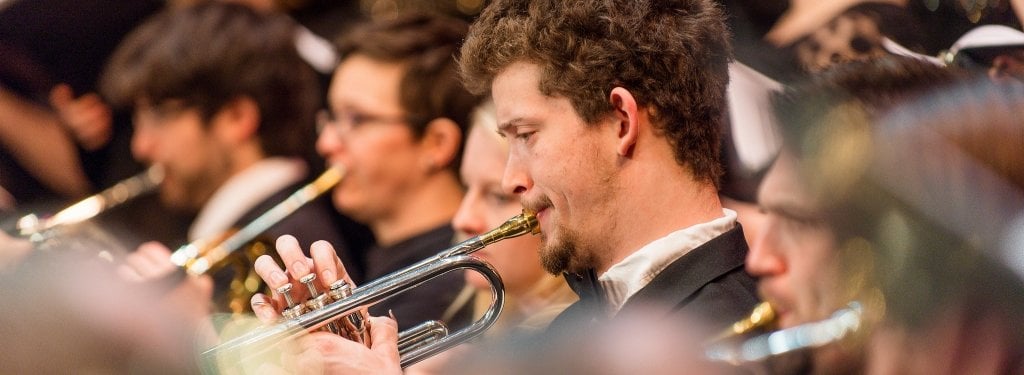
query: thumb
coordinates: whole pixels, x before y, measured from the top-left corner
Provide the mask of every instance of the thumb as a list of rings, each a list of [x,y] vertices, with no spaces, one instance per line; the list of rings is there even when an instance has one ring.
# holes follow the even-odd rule
[[[399,353],[397,345],[398,337],[398,329],[397,322],[393,319],[386,317],[369,317],[370,326],[371,346],[371,350],[381,356],[392,359],[397,363],[399,359]]]

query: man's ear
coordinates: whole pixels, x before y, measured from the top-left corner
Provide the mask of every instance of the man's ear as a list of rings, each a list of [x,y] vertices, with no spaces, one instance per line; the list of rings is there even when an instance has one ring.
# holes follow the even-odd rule
[[[261,119],[261,115],[258,104],[251,97],[243,96],[231,100],[223,106],[213,117],[211,127],[211,131],[222,140],[233,144],[245,142],[256,137]]]
[[[436,171],[445,169],[457,158],[463,139],[462,131],[454,121],[446,118],[437,118],[428,123],[425,128],[422,138],[419,142],[422,150],[423,150],[422,159],[423,166],[429,171]]]
[[[639,136],[640,125],[638,107],[635,99],[630,91],[622,87],[614,87],[609,96],[609,100],[612,105],[618,131],[617,153],[621,156],[630,156]]]

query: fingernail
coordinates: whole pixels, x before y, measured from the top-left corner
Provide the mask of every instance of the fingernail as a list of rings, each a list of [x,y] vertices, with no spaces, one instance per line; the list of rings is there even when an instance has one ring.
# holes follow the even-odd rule
[[[325,284],[330,284],[337,280],[333,271],[329,269],[328,269],[323,271],[322,270],[321,277]]]
[[[280,271],[275,271],[270,275],[271,281],[274,285],[281,285],[286,284],[288,280],[284,273]]]
[[[258,306],[255,302],[253,305],[253,309],[259,320],[263,321],[267,321],[272,319],[272,314],[267,309],[263,307],[264,303],[259,303]]]
[[[297,277],[303,276],[309,273],[309,269],[305,262],[300,260],[293,262],[290,269],[294,275],[298,275]]]

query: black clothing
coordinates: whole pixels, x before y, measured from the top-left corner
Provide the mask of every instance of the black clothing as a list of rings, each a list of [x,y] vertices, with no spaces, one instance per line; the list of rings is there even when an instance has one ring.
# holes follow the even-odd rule
[[[648,309],[654,306],[665,306],[670,312],[703,319],[714,327],[703,327],[702,330],[726,326],[746,316],[759,301],[756,291],[756,279],[744,271],[744,260],[748,249],[741,226],[736,227],[696,248],[670,264],[643,288],[638,291],[625,302],[619,313],[641,308]],[[606,318],[604,296],[594,271],[581,275],[566,275],[566,279],[572,289],[580,296],[580,300],[572,305],[556,318],[549,327],[549,331],[564,333],[569,329],[579,329]]]
[[[389,311],[393,312],[400,330],[404,330],[428,320],[442,320],[451,329],[460,329],[472,320],[472,303],[466,304],[448,319],[441,319],[465,286],[463,271],[452,271],[427,282],[422,285],[377,304],[368,310],[372,316],[387,316]],[[388,247],[375,247],[366,254],[366,280],[374,280],[436,254],[453,245],[454,230],[447,224]]]

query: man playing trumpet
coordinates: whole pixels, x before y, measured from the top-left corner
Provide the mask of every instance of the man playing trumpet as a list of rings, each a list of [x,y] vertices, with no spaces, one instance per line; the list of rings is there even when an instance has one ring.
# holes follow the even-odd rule
[[[470,90],[493,94],[500,132],[510,143],[510,153],[502,184],[507,193],[520,194],[524,207],[537,211],[543,235],[539,257],[549,273],[563,273],[581,299],[557,318],[550,329],[568,333],[617,316],[622,311],[657,305],[665,315],[701,316],[711,323],[705,329],[717,329],[747,313],[757,302],[753,279],[742,269],[747,247],[734,212],[722,208],[717,192],[720,121],[723,117],[730,50],[723,12],[710,1],[590,2],[535,1],[526,3],[496,1],[484,10],[460,52],[463,78]],[[393,321],[375,317],[371,326],[373,342],[370,349],[335,336],[316,333],[301,340],[298,367],[340,372],[399,373]],[[301,259],[298,246],[280,246],[283,255],[296,260],[287,269],[341,275],[344,271],[326,246],[314,244],[311,258]],[[288,282],[284,270],[260,267],[265,279]]]

